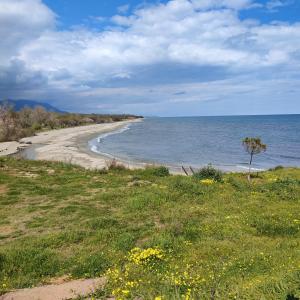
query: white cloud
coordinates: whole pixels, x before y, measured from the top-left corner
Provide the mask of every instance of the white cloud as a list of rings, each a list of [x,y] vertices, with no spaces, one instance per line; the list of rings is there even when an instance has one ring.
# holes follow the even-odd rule
[[[93,22],[94,23],[102,23],[106,21],[107,19],[106,17],[100,16],[89,16],[88,20]]]
[[[271,0],[266,3],[266,8],[271,11],[274,12],[275,12],[281,7],[289,6],[290,5],[294,3],[294,0]]]
[[[0,38],[1,42],[0,55],[0,64],[7,63],[7,59],[12,56],[18,54],[18,50],[29,41],[41,35],[46,30],[54,28],[55,20],[55,14],[39,0],[0,0]]]
[[[128,4],[124,4],[126,5],[119,6],[117,9],[117,10],[119,14],[123,14],[127,13],[130,7],[130,5]]]
[[[45,93],[52,89],[66,93],[77,93],[84,90],[90,92],[108,84],[125,85],[143,76],[143,83],[146,87],[153,79],[153,68],[158,76],[166,65],[173,67],[180,65],[201,69],[206,68],[221,68],[223,72],[237,78],[244,75],[261,73],[273,77],[274,67],[281,71],[275,75],[292,76],[295,69],[300,66],[300,24],[268,24],[262,25],[258,22],[243,20],[239,18],[238,10],[251,8],[256,2],[249,0],[172,0],[166,3],[139,8],[130,16],[117,15],[112,18],[113,26],[101,32],[85,28],[60,31],[55,28],[55,14],[39,0],[0,0],[0,36],[2,40],[0,50],[0,76],[2,81],[10,74],[10,81],[15,77],[12,72],[21,72],[13,64],[16,60],[22,63],[22,73],[24,78],[35,78],[33,87],[30,87],[30,79],[27,88],[37,88],[37,83],[46,85]],[[172,84],[172,79],[180,77],[180,73],[170,72],[165,80]],[[191,74],[190,80],[194,82],[198,76]],[[187,99],[188,92],[180,97]],[[148,95],[150,103],[152,98]],[[26,71],[29,75],[25,76]]]
[[[222,8],[226,7],[227,8],[237,9],[241,9],[250,7],[253,3],[253,0],[192,0],[192,2],[197,8],[204,9]]]

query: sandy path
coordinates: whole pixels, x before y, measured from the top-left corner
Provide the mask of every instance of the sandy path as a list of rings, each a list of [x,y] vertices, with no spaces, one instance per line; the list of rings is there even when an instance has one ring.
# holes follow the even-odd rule
[[[129,123],[138,121],[140,120],[134,120],[132,121],[125,121],[113,123],[100,124],[53,130],[45,132],[39,133],[35,136],[21,139],[20,143],[16,142],[0,143],[0,156],[16,153],[20,147],[25,148],[27,153],[31,153],[32,158],[38,160],[61,161],[76,164],[89,169],[93,169],[106,167],[107,162],[107,158],[97,154],[92,153],[88,148],[87,141],[101,134],[119,129]]]
[[[51,285],[43,286],[29,289],[23,289],[8,293],[4,295],[0,296],[0,300],[56,300],[75,299],[81,296],[87,296],[105,285],[105,278],[95,278],[97,279],[76,280],[64,283],[57,285]]]

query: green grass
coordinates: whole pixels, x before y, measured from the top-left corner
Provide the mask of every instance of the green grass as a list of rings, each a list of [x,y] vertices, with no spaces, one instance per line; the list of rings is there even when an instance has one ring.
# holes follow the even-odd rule
[[[203,184],[196,177],[170,176],[162,169],[131,170],[113,169],[106,171],[88,171],[76,166],[59,163],[30,161],[0,158],[0,292],[16,288],[29,287],[49,282],[53,278],[67,275],[71,278],[84,278],[106,275],[108,280],[105,290],[99,291],[98,298],[113,294],[121,299],[154,299],[158,297],[165,299],[287,299],[300,296],[300,169],[279,169],[261,173],[249,184],[244,174],[225,174],[222,182]],[[151,261],[139,264],[131,260],[129,254],[134,247],[161,251],[163,258],[151,257]]]

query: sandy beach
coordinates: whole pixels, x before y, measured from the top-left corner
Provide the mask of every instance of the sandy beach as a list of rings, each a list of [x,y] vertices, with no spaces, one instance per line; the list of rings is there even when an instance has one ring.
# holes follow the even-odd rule
[[[85,168],[92,169],[100,169],[106,167],[109,160],[109,158],[92,152],[88,146],[88,141],[104,133],[105,133],[117,130],[130,123],[140,121],[138,120],[131,120],[129,121],[125,121],[113,123],[108,123],[76,127],[54,130],[38,133],[36,136],[23,138],[18,142],[10,142],[0,143],[0,156],[8,155],[12,155],[20,152],[23,157],[36,160],[60,161],[79,165]],[[136,165],[127,163],[127,167],[132,168],[139,167]]]

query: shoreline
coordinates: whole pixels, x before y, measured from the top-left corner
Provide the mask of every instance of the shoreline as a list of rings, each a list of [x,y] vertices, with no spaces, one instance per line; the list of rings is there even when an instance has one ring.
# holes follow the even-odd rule
[[[105,123],[93,125],[89,125],[52,130],[38,133],[34,136],[22,138],[18,143],[17,141],[0,143],[0,156],[18,156],[25,159],[36,160],[54,161],[75,164],[87,169],[101,169],[106,168],[108,163],[113,159],[124,166],[129,169],[142,169],[148,166],[160,166],[164,164],[132,161],[113,156],[93,152],[89,146],[88,142],[93,139],[98,137],[103,134],[113,132],[122,128],[129,124],[143,121],[140,119],[129,120],[111,123]],[[164,165],[169,168],[171,173],[176,174],[183,174],[181,167]]]
[[[109,158],[99,154],[93,153],[88,146],[88,141],[95,137],[105,133],[117,130],[128,124],[140,121],[139,118],[135,120],[129,120],[111,123],[106,123],[66,128],[47,131],[39,133],[35,136],[23,138],[18,142],[10,142],[0,143],[0,156],[20,156],[27,159],[38,160],[56,161],[75,164],[83,167],[87,169],[101,169],[106,167],[109,160]],[[138,168],[133,164],[126,167],[133,168]]]
[[[93,125],[89,125],[52,130],[39,133],[35,136],[23,138],[18,142],[13,142],[0,143],[0,156],[17,156],[31,160],[37,160],[54,161],[75,164],[87,169],[101,169],[106,168],[110,161],[114,160],[129,169],[143,169],[149,166],[159,166],[163,165],[169,168],[171,174],[184,174],[181,168],[182,167],[150,162],[140,162],[131,160],[127,160],[111,155],[106,155],[103,153],[92,151],[88,142],[106,133],[111,133],[120,129],[129,124],[143,121],[140,119],[129,120],[111,123],[106,123]],[[6,143],[10,144],[9,153],[1,154],[1,150]]]
[[[129,120],[111,123],[105,123],[58,129],[42,132],[34,136],[23,138],[18,142],[10,142],[0,143],[0,156],[19,156],[26,159],[37,160],[54,161],[75,164],[87,169],[102,169],[107,167],[110,161],[114,160],[129,169],[143,169],[149,166],[164,166],[168,168],[172,174],[185,174],[180,166],[153,162],[129,160],[99,152],[94,152],[90,147],[88,142],[106,133],[111,133],[120,129],[129,124],[143,121],[140,119]],[[248,168],[242,169],[235,169],[230,166],[226,170],[213,166],[221,170],[226,173],[231,172],[245,173]],[[264,170],[256,170],[252,167],[252,172],[258,172]],[[189,166],[185,166],[190,173]]]

